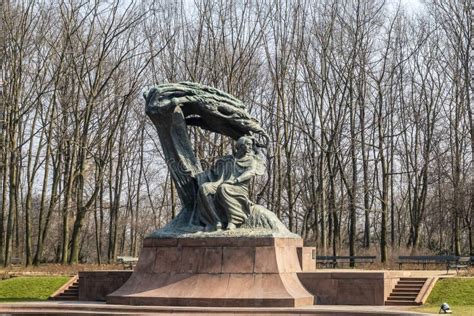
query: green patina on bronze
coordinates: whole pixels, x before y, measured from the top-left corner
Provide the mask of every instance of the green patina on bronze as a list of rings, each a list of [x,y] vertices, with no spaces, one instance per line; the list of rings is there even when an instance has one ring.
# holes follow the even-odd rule
[[[214,88],[190,82],[155,85],[144,95],[146,102],[146,112],[156,127],[167,164],[183,207],[179,214],[163,228],[153,233],[150,237],[187,236],[197,235],[222,236],[264,236],[271,235],[295,237],[279,220],[274,213],[250,200],[249,183],[254,177],[264,175],[266,168],[266,160],[263,152],[268,144],[268,136],[258,121],[250,115],[242,102],[229,94]],[[235,156],[229,155],[218,159],[215,165],[206,170],[204,170],[192,147],[187,130],[188,125],[197,126],[232,138],[237,141]]]

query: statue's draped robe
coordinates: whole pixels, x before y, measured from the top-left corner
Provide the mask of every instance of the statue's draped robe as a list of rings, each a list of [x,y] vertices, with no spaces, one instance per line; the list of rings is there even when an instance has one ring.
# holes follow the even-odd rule
[[[249,186],[251,179],[257,175],[264,175],[265,167],[265,159],[259,155],[253,154],[247,154],[239,159],[232,156],[227,156],[222,159],[219,159],[215,166],[210,170],[208,175],[210,182],[203,184],[208,194],[214,195],[214,203],[217,214],[221,222],[232,223],[236,225],[242,224],[247,218],[251,211],[252,203],[249,196]],[[201,215],[200,217],[202,222],[211,225],[215,224],[215,214],[207,214],[205,207],[200,207]],[[235,184],[225,183],[225,181],[231,180],[233,181],[244,174],[249,179]]]

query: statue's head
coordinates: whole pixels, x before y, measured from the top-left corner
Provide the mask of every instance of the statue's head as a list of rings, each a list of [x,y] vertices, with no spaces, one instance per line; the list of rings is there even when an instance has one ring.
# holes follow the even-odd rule
[[[236,154],[238,157],[242,157],[246,154],[253,152],[254,142],[252,138],[248,136],[243,136],[238,139],[235,148],[236,146]]]

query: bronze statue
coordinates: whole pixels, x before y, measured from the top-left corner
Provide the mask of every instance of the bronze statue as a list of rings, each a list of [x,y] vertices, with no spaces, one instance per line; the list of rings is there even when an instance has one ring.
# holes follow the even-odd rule
[[[146,112],[156,127],[171,176],[175,184],[183,208],[174,220],[162,229],[155,232],[152,236],[178,235],[206,231],[232,230],[239,227],[250,229],[261,229],[286,234],[290,233],[272,212],[250,201],[249,182],[256,176],[265,174],[266,166],[264,152],[268,144],[269,137],[255,118],[251,117],[243,103],[229,94],[214,88],[190,82],[178,83],[157,85],[144,94],[146,102]],[[197,126],[232,138],[237,141],[235,157],[231,155],[220,158],[212,168],[204,171],[199,160],[195,157],[187,131],[187,125]]]
[[[220,230],[223,226],[222,221],[224,213],[227,224],[225,229],[233,229],[242,224],[248,217],[251,211],[252,203],[249,198],[249,184],[251,179],[258,175],[262,175],[265,169],[264,158],[256,152],[254,142],[251,137],[243,136],[238,139],[236,146],[236,153],[234,158],[224,160],[231,168],[230,172],[217,174],[217,180],[204,183],[199,187],[199,193],[198,200],[201,206],[201,221],[206,224],[206,230]]]

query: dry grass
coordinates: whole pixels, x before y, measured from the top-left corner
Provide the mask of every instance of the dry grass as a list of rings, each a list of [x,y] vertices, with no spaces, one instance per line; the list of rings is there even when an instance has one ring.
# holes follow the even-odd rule
[[[5,268],[0,269],[0,275],[74,275],[81,271],[106,270],[124,270],[123,265],[119,264],[105,264],[101,265],[93,264],[80,264],[72,265],[50,264],[44,264],[37,266],[29,266],[27,267],[23,266],[15,265]]]

